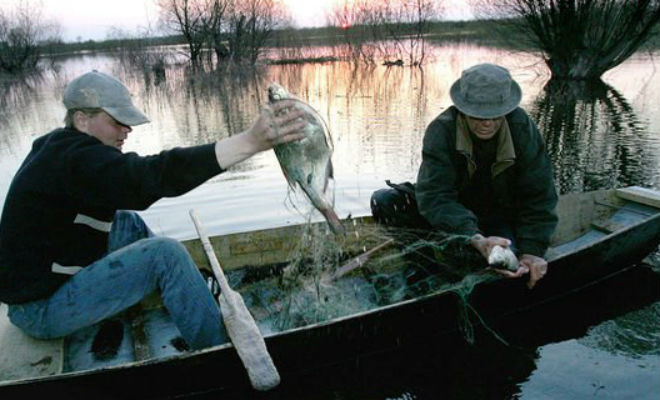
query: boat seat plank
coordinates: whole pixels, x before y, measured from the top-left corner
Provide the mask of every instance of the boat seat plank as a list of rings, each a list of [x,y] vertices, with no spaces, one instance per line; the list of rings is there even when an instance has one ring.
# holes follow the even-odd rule
[[[639,214],[645,217],[649,217],[658,213],[658,209],[654,207],[634,202],[630,202],[626,204],[620,209],[626,211]]]
[[[607,235],[607,233],[602,231],[594,230],[590,230],[581,236],[571,241],[558,246],[553,247],[548,250],[545,256],[547,260],[551,260],[562,254],[569,253],[593,243],[594,243],[603,237]]]
[[[612,233],[634,225],[645,219],[652,214],[648,214],[642,209],[638,207],[640,205],[631,203],[623,207],[615,213],[608,219],[603,221],[595,221],[591,223],[592,227],[607,233]]]
[[[145,328],[144,319],[143,313],[139,313],[133,317],[131,324],[131,333],[133,340],[134,359],[139,360],[143,360],[147,359],[151,357],[151,353],[149,348],[147,336]]]
[[[628,202],[613,214],[606,220],[594,221],[591,224],[592,229],[575,239],[571,241],[555,247],[551,247],[546,254],[546,258],[549,260],[554,258],[561,254],[573,251],[594,242],[607,235],[626,228],[633,226],[650,217],[658,213],[657,209],[651,206],[634,202]]]
[[[638,186],[629,187],[618,189],[616,191],[617,196],[626,200],[632,201],[650,206],[657,208],[660,208],[660,192],[656,190],[642,187]]]

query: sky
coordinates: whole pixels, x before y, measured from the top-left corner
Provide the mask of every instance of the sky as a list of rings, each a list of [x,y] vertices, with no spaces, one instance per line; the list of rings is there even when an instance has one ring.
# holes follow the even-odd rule
[[[124,31],[134,33],[140,28],[152,27],[156,28],[158,24],[158,10],[154,0],[41,0],[43,17],[57,21],[62,26],[62,36],[65,41],[91,40],[102,40],[106,38],[111,27],[118,28]],[[281,0],[289,5],[295,23],[298,27],[321,26],[325,24],[325,10],[329,10],[335,2],[343,0]],[[445,15],[447,19],[467,19],[470,15],[464,0],[443,0],[447,11]],[[4,7],[19,0],[0,0],[0,5]]]

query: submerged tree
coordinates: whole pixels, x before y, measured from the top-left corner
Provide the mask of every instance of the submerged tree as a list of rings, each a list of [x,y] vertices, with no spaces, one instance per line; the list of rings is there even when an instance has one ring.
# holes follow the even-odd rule
[[[161,13],[161,20],[164,25],[174,32],[181,34],[188,45],[190,61],[194,67],[201,66],[206,59],[211,66],[214,53],[219,64],[222,60],[247,61],[254,64],[262,53],[267,42],[275,29],[287,23],[287,15],[284,7],[279,0],[157,0]],[[202,56],[205,49],[212,49],[206,58]]]
[[[0,71],[15,73],[35,69],[41,55],[41,45],[46,42],[55,42],[60,41],[60,27],[57,23],[48,21],[43,18],[39,4],[26,1],[19,1],[13,9],[0,9]]]
[[[214,53],[218,62],[226,58],[230,54],[225,43],[225,39],[224,34],[228,24],[228,19],[227,15],[230,4],[230,0],[207,0],[206,10],[203,16],[203,24],[206,41],[209,47],[213,49],[213,53],[209,53],[209,59]]]
[[[327,20],[329,24],[343,29],[343,37],[349,51],[349,56],[355,60],[359,59],[369,64],[374,64],[377,58],[381,58],[389,65],[403,65],[405,59],[409,65],[422,65],[426,56],[426,46],[425,35],[430,31],[430,21],[437,19],[441,14],[443,9],[442,0],[353,0],[338,4],[327,14]]]
[[[375,22],[376,18],[373,5],[366,0],[356,0],[354,1],[344,1],[343,4],[337,3],[326,15],[328,25],[337,27],[341,29],[341,34],[340,39],[345,48],[346,52],[345,56],[356,62],[361,61],[367,64],[374,64],[376,55],[375,47],[382,38],[380,27]]]
[[[190,61],[193,67],[201,67],[203,46],[206,39],[206,32],[203,23],[206,12],[206,0],[156,0],[160,10],[161,23],[168,29],[182,35],[188,46],[189,55]]]
[[[483,17],[510,18],[502,20],[503,24],[511,24],[521,35],[516,39],[527,41],[534,47],[540,49],[544,54],[545,60],[552,73],[553,78],[579,80],[597,79],[606,71],[620,64],[633,54],[651,35],[652,31],[660,20],[660,0],[655,0],[473,0],[472,4],[477,14]]]
[[[227,39],[229,50],[229,56],[235,61],[247,61],[254,65],[262,53],[268,40],[272,37],[274,30],[287,24],[289,19],[285,8],[279,0],[232,0],[229,10],[229,28],[227,34]]]
[[[377,10],[386,32],[386,40],[393,41],[410,65],[422,65],[426,57],[426,44],[425,35],[429,33],[431,21],[439,17],[443,9],[442,1],[432,0],[381,0]]]

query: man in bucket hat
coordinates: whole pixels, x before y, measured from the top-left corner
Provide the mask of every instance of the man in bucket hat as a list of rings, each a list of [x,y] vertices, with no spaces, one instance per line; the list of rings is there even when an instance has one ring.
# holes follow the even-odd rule
[[[512,78],[508,70],[500,66],[486,63],[467,68],[451,87],[450,95],[454,104],[433,120],[427,128],[423,142],[422,161],[414,190],[416,205],[428,228],[472,236],[471,244],[486,258],[495,245],[510,246],[520,258],[517,272],[501,271],[505,275],[515,278],[529,272],[529,288],[533,287],[547,272],[547,262],[543,257],[557,223],[555,209],[557,198],[550,162],[541,136],[535,124],[519,105],[522,96],[520,87]],[[375,192],[372,198],[372,209],[375,217],[388,213],[382,210],[391,201],[392,191]]]
[[[67,109],[64,126],[36,139],[30,152],[14,177],[8,193],[0,222],[0,301],[8,304],[8,318],[27,334],[39,338],[61,337],[110,317],[133,305],[155,290],[159,290],[165,306],[189,347],[197,349],[219,344],[227,339],[219,309],[198,270],[184,247],[175,240],[155,236],[136,213],[128,210],[144,210],[160,198],[181,195],[239,162],[278,143],[301,139],[305,123],[298,120],[304,114],[297,109],[279,117],[273,117],[281,108],[291,108],[295,103],[283,101],[264,108],[252,126],[247,130],[214,143],[186,148],[176,148],[146,157],[120,151],[133,126],[149,122],[148,118],[134,106],[127,88],[115,78],[93,70],[73,80],[65,88],[63,102]]]

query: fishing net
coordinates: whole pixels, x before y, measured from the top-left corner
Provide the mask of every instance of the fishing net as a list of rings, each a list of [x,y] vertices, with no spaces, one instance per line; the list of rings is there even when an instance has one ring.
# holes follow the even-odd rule
[[[290,264],[284,269],[280,279],[280,287],[284,296],[282,311],[278,315],[276,321],[277,328],[281,330],[315,323],[349,314],[366,310],[374,306],[370,300],[370,288],[358,280],[343,280],[338,283],[328,282],[327,278],[338,268],[346,256],[343,252],[342,238],[329,233],[323,225],[307,224],[293,253]]]
[[[241,289],[246,300],[264,312],[257,318],[275,332],[321,322],[414,298],[444,292],[452,292],[458,296],[458,326],[467,342],[474,343],[474,325],[483,326],[490,330],[478,312],[470,303],[470,296],[476,285],[497,278],[495,274],[484,272],[485,260],[470,246],[470,237],[459,235],[444,235],[425,231],[396,229],[396,244],[370,258],[366,263],[348,275],[336,280],[329,279],[333,273],[355,255],[344,253],[346,239],[330,234],[323,224],[307,224],[304,229],[292,254],[290,263],[270,281],[259,281]],[[360,227],[360,243],[380,243],[391,238],[393,233],[376,226]],[[491,330],[493,335],[504,342],[495,332]],[[369,250],[365,245],[360,251]]]

